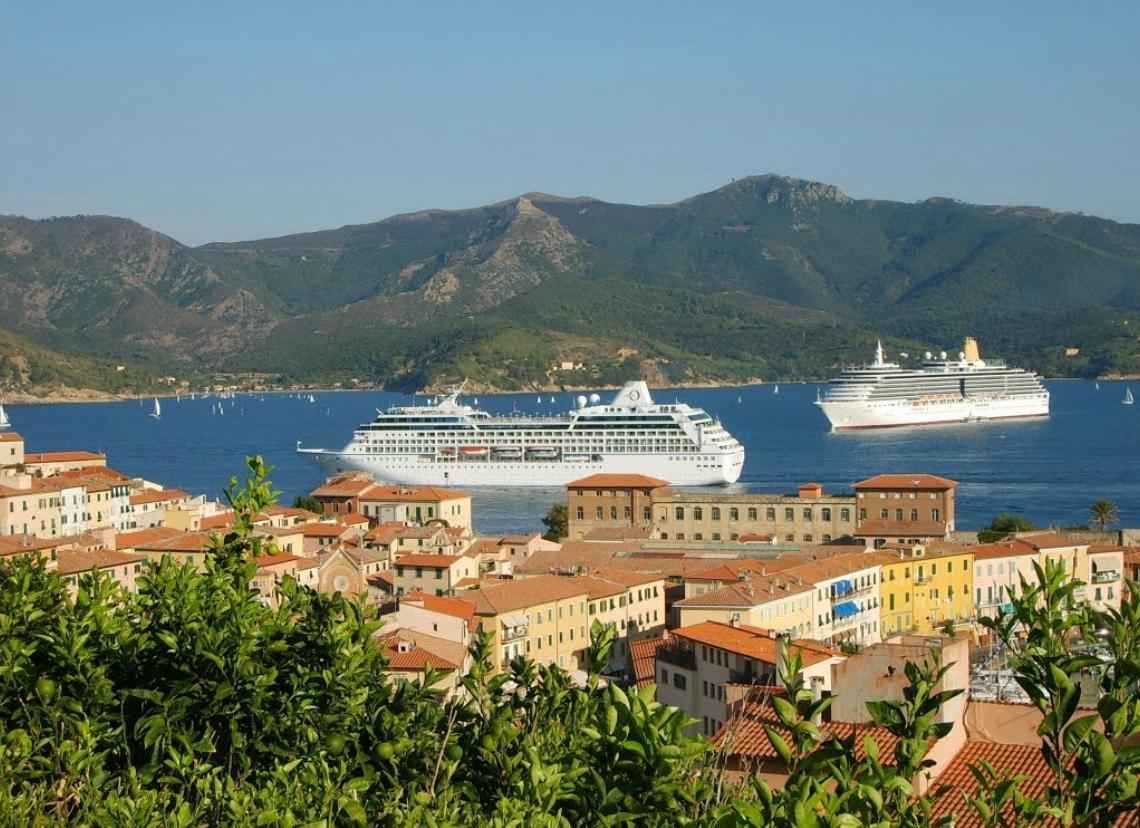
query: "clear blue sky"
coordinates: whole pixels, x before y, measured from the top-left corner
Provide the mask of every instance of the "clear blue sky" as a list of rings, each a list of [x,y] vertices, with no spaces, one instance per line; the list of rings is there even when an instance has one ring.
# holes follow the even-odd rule
[[[734,177],[770,171],[833,183],[853,196],[915,200],[938,194],[974,202],[1035,204],[1140,223],[1140,2],[915,3],[712,3],[232,2],[58,2],[0,0],[0,212],[34,216],[107,213],[131,217],[187,243],[254,238],[376,220],[396,212],[481,205],[532,190],[640,203],[672,201],[721,186]]]

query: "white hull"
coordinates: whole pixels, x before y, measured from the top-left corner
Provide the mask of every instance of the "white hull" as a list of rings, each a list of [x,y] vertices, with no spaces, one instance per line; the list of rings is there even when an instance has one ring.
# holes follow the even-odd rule
[[[834,431],[857,429],[960,423],[1012,418],[1023,418],[1049,415],[1049,393],[1023,397],[989,398],[927,401],[915,400],[864,401],[821,401],[817,404],[829,420]]]
[[[558,487],[594,473],[642,474],[664,479],[675,485],[716,485],[732,483],[739,479],[743,465],[743,451],[718,455],[702,455],[708,459],[648,454],[627,454],[603,455],[600,460],[564,461],[555,460],[479,459],[440,460],[416,456],[373,455],[351,451],[336,452],[319,449],[298,449],[298,453],[330,472],[353,470],[366,471],[385,482],[415,485],[460,486],[517,486]]]

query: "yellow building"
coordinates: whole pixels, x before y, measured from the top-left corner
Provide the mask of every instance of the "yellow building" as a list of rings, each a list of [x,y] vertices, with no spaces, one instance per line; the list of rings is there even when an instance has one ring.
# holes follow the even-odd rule
[[[460,592],[456,597],[473,605],[481,628],[492,635],[496,671],[504,669],[511,659],[524,654],[540,665],[557,665],[568,670],[579,669],[582,661],[582,651],[589,645],[589,628],[591,621],[587,610],[589,589],[566,578],[554,575],[541,575]]]
[[[904,552],[904,561],[909,560],[912,566],[913,582],[913,617],[915,634],[930,635],[943,631],[948,622],[956,626],[971,623],[975,615],[974,598],[974,567],[973,552],[970,548],[948,543],[933,542],[927,545],[917,545]]]
[[[911,632],[915,629],[913,595],[914,591],[912,559],[901,550],[890,549],[884,551],[899,551],[899,559],[882,565],[881,574],[881,628],[884,638]]]

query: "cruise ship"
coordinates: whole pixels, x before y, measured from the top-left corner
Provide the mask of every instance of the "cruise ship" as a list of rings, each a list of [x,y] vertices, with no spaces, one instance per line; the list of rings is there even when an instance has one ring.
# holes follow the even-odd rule
[[[830,382],[824,394],[815,401],[830,422],[833,431],[856,429],[958,423],[1048,415],[1050,394],[1037,375],[1018,368],[1008,368],[1002,360],[981,360],[976,340],[968,337],[956,360],[943,352],[936,357],[927,351],[920,367],[910,368],[886,360],[881,342],[877,346],[874,362],[869,365],[848,368]]]
[[[373,421],[360,426],[349,443],[340,451],[297,447],[297,452],[329,471],[364,470],[383,481],[420,485],[560,486],[593,473],[640,473],[680,485],[710,485],[736,482],[742,471],[745,449],[718,421],[703,410],[683,403],[655,404],[644,381],[629,382],[605,405],[597,394],[577,397],[577,407],[564,415],[495,415],[460,402],[463,385],[429,405],[395,406],[379,412]]]

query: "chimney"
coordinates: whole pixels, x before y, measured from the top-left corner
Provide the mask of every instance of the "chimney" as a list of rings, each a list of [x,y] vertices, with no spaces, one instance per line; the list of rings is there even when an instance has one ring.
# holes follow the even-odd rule
[[[822,497],[823,491],[821,484],[815,483],[804,483],[799,486],[798,491],[800,499],[818,499]]]
[[[753,587],[750,582],[745,584],[744,588],[745,594],[749,597],[753,597],[754,593]]]
[[[785,662],[787,655],[789,635],[785,632],[776,633],[776,667],[778,671]]]
[[[739,630],[740,626],[740,619],[739,614],[733,614],[730,618],[730,626]]]

